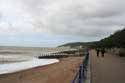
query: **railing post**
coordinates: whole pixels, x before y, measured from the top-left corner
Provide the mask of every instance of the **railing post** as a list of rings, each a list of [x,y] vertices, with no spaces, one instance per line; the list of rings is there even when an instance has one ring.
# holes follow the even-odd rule
[[[83,80],[85,77],[85,69],[83,64],[82,74],[83,76]]]
[[[79,82],[77,83],[81,83],[82,77],[82,65],[80,65],[79,74],[79,81],[78,79]]]

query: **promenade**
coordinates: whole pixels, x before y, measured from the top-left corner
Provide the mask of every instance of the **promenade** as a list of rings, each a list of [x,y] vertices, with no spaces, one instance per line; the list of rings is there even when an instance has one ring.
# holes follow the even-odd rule
[[[90,59],[91,75],[91,83],[125,83],[125,57],[120,57],[115,55],[109,54],[105,54],[105,57],[104,58],[100,56],[101,57],[97,57],[96,55],[96,52],[95,51],[91,51],[90,54]]]

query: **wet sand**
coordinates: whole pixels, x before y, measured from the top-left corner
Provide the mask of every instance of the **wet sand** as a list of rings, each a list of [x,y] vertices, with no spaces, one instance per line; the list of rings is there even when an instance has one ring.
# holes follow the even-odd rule
[[[0,75],[0,83],[71,83],[71,81],[78,70],[78,67],[79,65],[82,61],[82,57],[69,57],[67,58],[61,58],[59,63],[51,64],[53,65],[44,66],[36,68],[23,71],[12,74],[2,75]]]

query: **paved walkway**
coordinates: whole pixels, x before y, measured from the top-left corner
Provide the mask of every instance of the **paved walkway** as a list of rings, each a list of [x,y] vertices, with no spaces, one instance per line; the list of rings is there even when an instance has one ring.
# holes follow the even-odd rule
[[[108,54],[107,53],[103,59],[100,55],[100,57],[96,57],[96,53],[95,51],[91,51],[90,56],[91,72],[91,83],[125,83],[125,57],[119,57],[114,55]]]

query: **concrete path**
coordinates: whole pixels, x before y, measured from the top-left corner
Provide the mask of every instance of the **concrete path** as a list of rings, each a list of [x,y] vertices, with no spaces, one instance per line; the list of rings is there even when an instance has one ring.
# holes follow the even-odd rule
[[[91,51],[90,53],[90,57],[91,71],[91,83],[125,83],[125,57],[119,57],[115,55],[107,54],[106,53],[104,58],[100,56],[101,57],[96,57],[96,53],[95,51]]]

